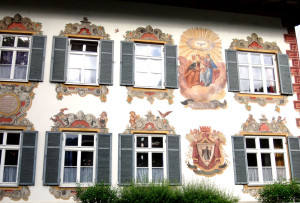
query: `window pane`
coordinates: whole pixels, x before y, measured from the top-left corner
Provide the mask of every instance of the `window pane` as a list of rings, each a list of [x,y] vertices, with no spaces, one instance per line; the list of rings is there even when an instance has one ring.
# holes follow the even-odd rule
[[[240,88],[241,92],[250,92],[250,84],[249,80],[240,80]]]
[[[82,152],[81,155],[81,166],[93,166],[93,152]]]
[[[14,79],[26,79],[27,71],[27,66],[20,65],[16,65],[15,68],[14,75]]]
[[[263,87],[263,82],[261,81],[254,81],[254,92],[264,92]]]
[[[260,65],[261,63],[260,59],[260,55],[252,54],[251,55],[251,61],[253,65]]]
[[[78,146],[78,135],[67,134],[66,137],[66,144],[64,145],[69,146]]]
[[[82,68],[84,63],[84,60],[83,55],[75,54],[70,54],[69,57],[69,62],[68,67],[71,68]]]
[[[269,149],[269,139],[260,139],[260,148],[267,149]]]
[[[7,145],[19,145],[20,135],[19,133],[7,133]]]
[[[90,56],[86,55],[85,58],[85,68],[90,69],[96,69],[97,67],[97,56]]]
[[[84,73],[84,83],[88,83],[90,84],[92,83],[96,83],[96,70],[85,70]]]
[[[261,156],[262,165],[263,167],[267,166],[271,166],[271,162],[270,155],[269,153],[262,153]]]
[[[163,154],[161,153],[152,153],[152,167],[163,167]]]
[[[68,82],[76,82],[80,83],[81,81],[81,70],[79,69],[69,69],[68,74]]]
[[[6,150],[5,157],[5,165],[16,165],[14,166],[18,165],[18,150]]]
[[[135,55],[140,55],[147,56],[147,52],[148,48],[147,50],[147,45],[143,44],[135,44]]]
[[[276,149],[283,149],[283,144],[282,139],[273,139],[274,147]]]
[[[17,52],[16,63],[16,64],[21,65],[27,65],[28,61],[28,52]]]
[[[92,135],[82,135],[82,146],[94,146],[94,136]]]
[[[258,68],[254,68],[252,69],[253,73],[253,79],[256,80],[262,80],[262,71],[260,67]]]
[[[0,165],[1,167],[2,154],[2,150],[0,150]]]
[[[64,169],[64,173],[63,182],[68,183],[74,183],[76,182],[76,178],[77,168],[75,167],[65,167]]]
[[[148,137],[137,137],[137,146],[135,147],[146,147],[147,149],[148,145]]]
[[[93,167],[81,167],[80,172],[80,182],[82,183],[93,182]]]
[[[272,55],[264,55],[264,64],[269,66],[273,66],[273,59]]]
[[[137,153],[137,167],[148,167],[148,153]]]
[[[282,153],[275,153],[275,156],[276,166],[282,167],[285,166],[284,161],[284,154]]]
[[[239,70],[239,77],[245,79],[249,79],[249,72],[248,67],[241,67],[240,65]]]
[[[255,138],[246,138],[246,148],[256,148]]]
[[[247,153],[247,157],[248,167],[257,167],[257,158],[256,153]]]
[[[275,80],[274,69],[270,68],[266,68],[265,70],[266,74],[266,79],[269,80]]]
[[[12,61],[13,51],[1,51],[0,65],[1,64],[12,64]]]
[[[11,70],[11,65],[0,65],[0,78],[10,79],[8,78],[10,78]]]
[[[17,174],[17,167],[15,166],[6,166],[4,167],[3,182],[16,182]]]
[[[65,151],[65,161],[64,165],[67,166],[77,166],[77,151]]]
[[[160,74],[153,74],[143,73],[137,72],[135,77],[136,79],[135,83],[137,86],[152,87],[161,87],[162,85],[162,75]]]
[[[17,47],[29,47],[29,37],[18,37]]]
[[[4,133],[0,133],[0,144],[3,144],[3,141]],[[1,164],[1,163],[0,162],[0,164]]]
[[[163,168],[155,168],[153,169],[152,170],[152,182],[157,183],[159,183],[163,181],[164,179],[164,177]]]
[[[267,82],[267,89],[268,93],[276,93],[276,86],[275,82]]]
[[[14,47],[14,45],[15,37],[8,36],[4,36],[3,39],[2,47],[3,46]]]
[[[137,168],[137,182],[140,183],[148,183],[149,181],[148,172],[149,174],[148,169],[149,168]]]
[[[75,40],[71,40],[71,50],[76,51],[83,51],[83,43],[80,41]]]
[[[152,148],[163,148],[163,138],[161,137],[152,137]]]
[[[162,73],[163,68],[162,67],[162,61],[160,60],[154,60],[150,59],[146,62],[148,62],[149,68],[151,73]]]
[[[139,72],[143,72],[147,73],[149,70],[147,64],[147,59],[137,58],[136,57],[135,64],[135,70]]]
[[[244,64],[248,63],[248,61],[247,54],[243,53],[238,53],[238,61],[240,64]]]
[[[150,44],[149,49],[149,56],[151,56],[158,57],[162,55],[161,50],[161,46],[151,46]]]
[[[91,42],[86,42],[86,51],[89,52],[97,52],[98,44],[98,42],[90,41]]]

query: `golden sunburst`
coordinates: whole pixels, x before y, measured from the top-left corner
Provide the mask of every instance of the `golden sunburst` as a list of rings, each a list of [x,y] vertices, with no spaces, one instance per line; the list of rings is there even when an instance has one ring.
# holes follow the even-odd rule
[[[216,62],[222,61],[222,46],[221,41],[218,35],[212,31],[208,29],[202,28],[190,28],[181,35],[181,37],[179,47],[180,56],[182,56],[186,58],[191,59],[192,55],[196,55],[205,56],[205,55],[210,54],[211,58]]]

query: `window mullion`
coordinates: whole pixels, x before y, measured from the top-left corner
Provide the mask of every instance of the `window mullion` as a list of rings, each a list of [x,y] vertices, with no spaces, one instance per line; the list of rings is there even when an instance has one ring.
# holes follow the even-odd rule
[[[148,172],[149,182],[152,182],[152,152],[149,152],[148,155]]]
[[[80,172],[81,168],[80,168],[81,154],[81,150],[80,149],[76,152],[78,153],[77,158],[77,171],[76,178],[76,182],[80,183],[81,182],[80,177]]]
[[[254,91],[254,81],[252,69],[253,68],[252,65],[251,61],[251,57],[250,53],[247,54],[248,60],[248,64],[249,76],[250,92],[253,93]]]
[[[267,80],[265,72],[266,70],[264,62],[264,55],[262,54],[260,54],[261,65],[262,75],[263,84],[264,94],[267,94],[268,93],[267,88]]]
[[[0,183],[3,183],[4,167],[4,163],[6,162],[4,162],[6,150],[4,149],[2,149],[1,165],[0,170]]]

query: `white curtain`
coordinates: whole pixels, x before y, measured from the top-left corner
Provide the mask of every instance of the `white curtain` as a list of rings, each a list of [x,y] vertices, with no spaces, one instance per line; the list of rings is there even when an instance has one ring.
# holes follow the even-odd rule
[[[277,167],[277,179],[280,180],[284,179],[285,181],[286,177],[286,173],[285,168]]]
[[[263,167],[262,172],[263,170],[263,180],[264,182],[269,181],[273,181],[272,168],[270,167]]]
[[[137,171],[137,182],[148,182],[148,168],[138,168]]]
[[[15,166],[5,166],[4,169],[4,173],[3,182],[16,182],[17,171],[17,167]]]
[[[249,182],[257,182],[259,181],[258,172],[258,168],[248,168],[248,176]]]
[[[157,183],[161,183],[163,181],[164,177],[163,168],[156,168],[152,169],[152,182]]]
[[[77,171],[76,167],[65,167],[64,170],[64,177],[63,182],[66,183],[75,183],[76,181],[76,175]]]
[[[81,167],[80,174],[80,182],[93,182],[93,167]]]

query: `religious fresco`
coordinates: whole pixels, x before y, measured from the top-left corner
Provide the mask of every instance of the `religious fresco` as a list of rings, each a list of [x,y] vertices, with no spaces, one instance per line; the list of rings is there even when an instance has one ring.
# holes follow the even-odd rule
[[[190,130],[190,133],[186,135],[186,139],[190,142],[188,153],[187,151],[187,158],[185,162],[188,168],[192,170],[197,175],[205,176],[210,177],[220,174],[226,169],[229,163],[228,157],[223,148],[226,144],[226,140],[225,136],[221,132],[214,130],[207,126],[200,126],[199,129]]]
[[[100,130],[101,133],[106,133],[108,132],[108,128],[106,126],[108,119],[107,114],[104,110],[99,116],[101,117],[97,118],[91,114],[86,114],[86,115],[81,111],[80,110],[77,114],[69,113],[65,114],[67,113],[64,112],[68,110],[67,108],[62,108],[64,109],[60,109],[60,112],[49,119],[54,122],[54,126],[52,126],[51,131],[61,131],[62,129],[69,128],[78,128],[83,129],[81,128],[95,129]]]
[[[0,189],[0,201],[2,201],[4,197],[7,197],[14,201],[18,201],[22,199],[23,200],[28,201],[28,197],[30,196],[30,190],[28,186],[20,186],[16,188],[11,187],[8,189]]]
[[[226,108],[227,104],[226,100],[220,101],[226,95],[224,88],[227,82],[226,75],[226,69],[225,64],[222,60],[222,43],[218,35],[209,29],[201,28],[190,28],[184,32],[181,36],[179,47],[179,58],[180,64],[178,81],[181,93],[186,99],[182,104],[193,109],[211,109]]]

